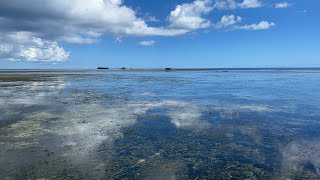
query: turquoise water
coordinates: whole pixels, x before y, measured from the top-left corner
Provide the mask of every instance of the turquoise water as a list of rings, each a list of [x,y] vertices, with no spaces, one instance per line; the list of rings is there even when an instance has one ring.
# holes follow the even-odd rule
[[[36,179],[40,178],[59,179],[185,179],[288,179],[320,179],[320,70],[288,70],[275,69],[259,70],[222,70],[184,71],[64,71],[0,71],[0,179]]]

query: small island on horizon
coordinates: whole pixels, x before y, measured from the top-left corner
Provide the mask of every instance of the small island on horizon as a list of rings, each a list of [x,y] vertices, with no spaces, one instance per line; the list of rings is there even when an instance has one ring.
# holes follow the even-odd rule
[[[96,69],[110,69],[107,67],[99,67]]]

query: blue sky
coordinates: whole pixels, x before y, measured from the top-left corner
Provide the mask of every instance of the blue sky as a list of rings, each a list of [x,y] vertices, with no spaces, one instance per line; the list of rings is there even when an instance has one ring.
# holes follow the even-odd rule
[[[200,67],[285,67],[320,66],[320,13],[318,9],[320,5],[320,0],[290,0],[286,1],[246,0],[172,0],[164,2],[163,0],[123,0],[92,0],[90,5],[85,0],[55,1],[49,1],[31,0],[23,2],[16,0],[5,0],[0,2],[0,31],[2,35],[0,39],[0,68],[94,68],[98,66],[119,67]]]

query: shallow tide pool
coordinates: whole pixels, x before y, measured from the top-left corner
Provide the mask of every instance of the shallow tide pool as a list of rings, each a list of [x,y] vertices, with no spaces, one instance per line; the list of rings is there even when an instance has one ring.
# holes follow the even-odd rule
[[[65,71],[60,71],[0,71],[0,179],[175,179],[320,179],[320,70],[249,70],[167,71]]]

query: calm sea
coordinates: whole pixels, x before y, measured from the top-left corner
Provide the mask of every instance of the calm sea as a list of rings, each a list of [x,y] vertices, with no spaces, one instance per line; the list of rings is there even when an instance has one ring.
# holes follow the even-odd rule
[[[181,70],[177,71],[139,70],[0,70],[0,179],[174,179],[320,179],[320,69],[211,69],[209,70]]]

